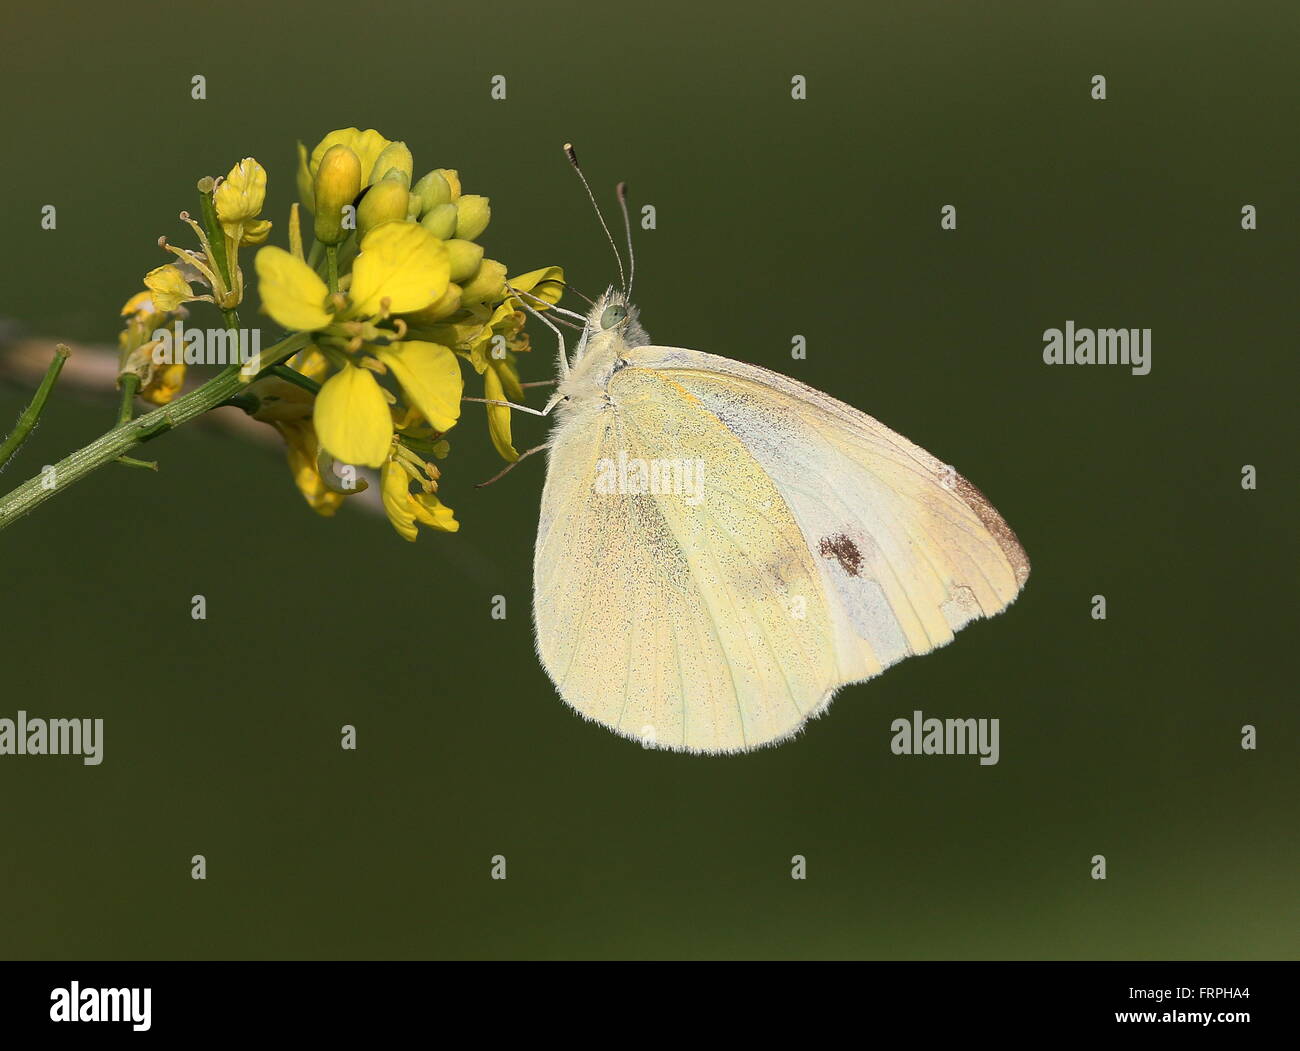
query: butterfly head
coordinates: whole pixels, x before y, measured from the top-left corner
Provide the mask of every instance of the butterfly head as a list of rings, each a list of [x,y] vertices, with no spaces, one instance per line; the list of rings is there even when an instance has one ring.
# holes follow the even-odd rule
[[[616,341],[632,348],[648,344],[649,338],[639,322],[639,310],[629,300],[626,293],[610,286],[596,301],[587,317],[587,339],[601,342]]]

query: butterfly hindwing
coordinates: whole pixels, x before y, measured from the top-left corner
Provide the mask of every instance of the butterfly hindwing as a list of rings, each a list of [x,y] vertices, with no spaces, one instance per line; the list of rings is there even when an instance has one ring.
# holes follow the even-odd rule
[[[835,674],[834,653],[825,646],[831,618],[821,595],[818,569],[788,508],[769,479],[732,433],[694,400],[649,370],[627,369],[609,385],[618,408],[583,416],[557,429],[543,499],[535,562],[535,610],[539,656],[566,701],[580,712],[625,735],[666,747],[707,752],[741,751],[788,736],[820,705]],[[698,492],[599,492],[599,464],[704,464]]]

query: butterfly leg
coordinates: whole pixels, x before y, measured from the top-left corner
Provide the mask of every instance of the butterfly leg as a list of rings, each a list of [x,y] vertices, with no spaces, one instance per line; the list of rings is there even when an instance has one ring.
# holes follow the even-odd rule
[[[524,297],[535,300],[552,309],[559,309],[528,292],[524,292],[511,288],[507,289],[511,292],[520,297],[520,302],[526,311],[550,328],[556,336],[558,344],[558,366],[561,379],[567,378],[569,374],[569,364],[566,345],[563,335],[559,328],[539,310],[530,305],[526,302]]]
[[[475,488],[481,488],[489,485],[495,482],[511,471],[515,467],[526,458],[531,455],[550,447],[551,443],[549,442],[543,444],[529,449],[519,455],[518,459],[510,463],[496,475],[484,482],[476,484]]]
[[[473,402],[506,407],[537,416],[549,416],[551,405],[541,410],[503,400],[478,398],[474,397],[462,397],[461,401]]]

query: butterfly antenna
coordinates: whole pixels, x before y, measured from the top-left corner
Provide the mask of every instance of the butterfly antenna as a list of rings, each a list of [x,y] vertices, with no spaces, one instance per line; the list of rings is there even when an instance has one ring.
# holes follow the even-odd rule
[[[563,287],[575,293],[592,307],[595,308],[595,302],[588,296],[572,285],[565,283]]]
[[[635,274],[635,260],[627,201],[627,182],[619,182],[616,189],[616,194],[621,211],[626,235],[629,264],[629,270],[626,296],[630,301]]]
[[[601,212],[595,197],[581,169],[574,146],[570,143],[565,143],[563,148],[567,157],[580,179],[615,255],[619,271],[621,288],[627,289],[626,277],[621,256],[607,224]]]

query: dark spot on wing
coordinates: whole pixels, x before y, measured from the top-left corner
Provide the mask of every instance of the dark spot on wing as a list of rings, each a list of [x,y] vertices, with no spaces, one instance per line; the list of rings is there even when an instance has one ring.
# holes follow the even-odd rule
[[[847,573],[852,576],[859,576],[862,564],[862,556],[857,546],[850,538],[843,534],[837,534],[821,539],[819,546],[819,552],[823,557],[836,559]]]

